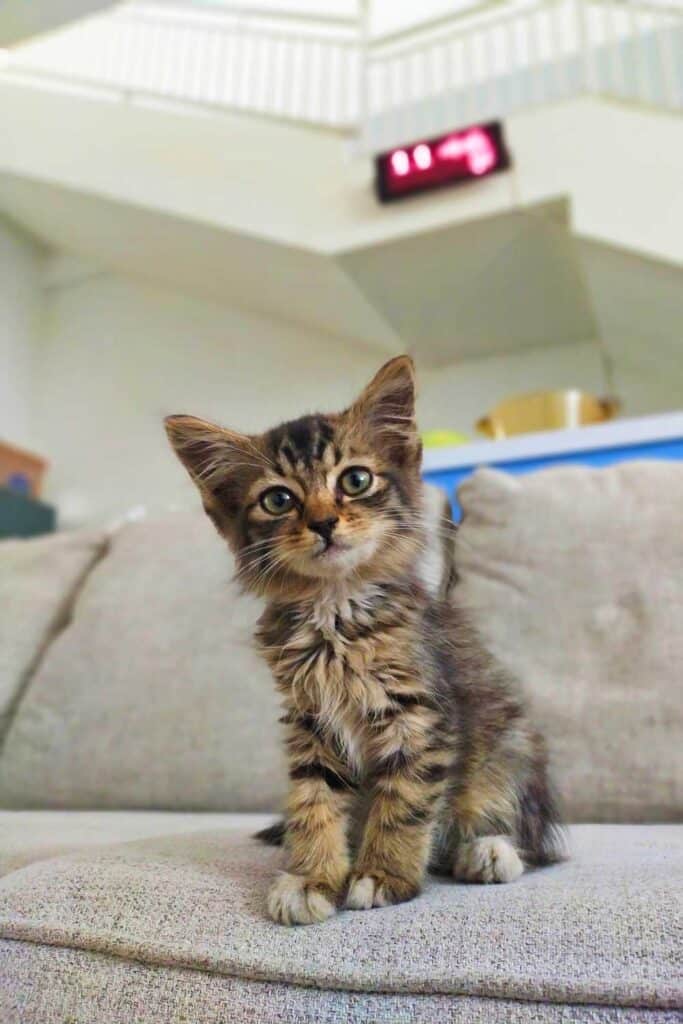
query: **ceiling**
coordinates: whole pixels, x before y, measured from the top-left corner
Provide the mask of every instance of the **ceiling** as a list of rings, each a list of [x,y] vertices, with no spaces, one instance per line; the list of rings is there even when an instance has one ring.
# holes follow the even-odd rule
[[[114,5],[114,0],[41,0],[0,0],[0,47],[7,47],[15,45],[32,37],[52,30],[62,25]]]
[[[207,224],[28,179],[0,174],[0,209],[39,240],[55,249],[75,254],[113,271],[130,274],[218,302],[237,306],[334,335],[348,337],[386,352],[397,351],[398,339],[385,319],[376,311],[332,256],[211,226]]]
[[[340,263],[365,297],[401,338],[404,347],[424,354],[435,366],[459,358],[478,357],[530,347],[582,341],[596,336],[596,324],[569,227],[567,203],[560,201],[518,209],[358,249],[339,257]]]
[[[655,156],[671,138],[672,124],[578,104],[551,113],[560,126],[555,136],[546,133],[548,114],[538,112],[509,126],[517,164],[512,172],[491,177],[471,188],[453,189],[386,207],[377,203],[371,191],[371,168],[365,163],[347,163],[339,137],[245,117],[198,117],[0,81],[0,120],[4,128],[0,156],[0,209],[45,244],[110,270],[139,277],[221,303],[238,306],[390,353],[408,349],[427,365],[440,366],[458,360],[635,332],[642,339],[652,334],[680,345],[680,307],[674,299],[683,271],[649,258],[623,255],[637,227],[646,238],[647,219],[660,231],[647,237],[665,253],[681,243],[676,227],[676,153],[661,166],[668,177],[652,178],[646,200],[631,214],[632,186],[627,172],[625,136],[630,125],[649,130]],[[615,147],[623,173],[616,179],[612,166],[582,176],[585,146],[599,139],[605,161]],[[607,125],[620,130],[621,148],[604,134]],[[564,148],[547,156],[548,138]],[[581,234],[604,241],[584,244]],[[585,138],[577,132],[586,121]]]
[[[566,203],[549,203],[334,254],[315,252],[213,227],[206,224],[11,175],[0,175],[0,209],[49,247],[79,255],[106,269],[144,278],[219,302],[249,309],[386,352],[411,351],[429,366],[537,345],[571,343],[595,336],[596,326],[567,225]]]

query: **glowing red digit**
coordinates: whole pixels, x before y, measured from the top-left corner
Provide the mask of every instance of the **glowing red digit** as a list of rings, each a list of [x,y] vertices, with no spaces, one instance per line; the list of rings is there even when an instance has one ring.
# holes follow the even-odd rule
[[[395,175],[400,176],[404,176],[408,174],[410,169],[410,159],[407,152],[404,150],[396,150],[391,156],[391,166]]]
[[[432,154],[430,147],[424,143],[419,143],[413,150],[413,158],[416,165],[420,170],[425,170],[432,166],[433,161]]]

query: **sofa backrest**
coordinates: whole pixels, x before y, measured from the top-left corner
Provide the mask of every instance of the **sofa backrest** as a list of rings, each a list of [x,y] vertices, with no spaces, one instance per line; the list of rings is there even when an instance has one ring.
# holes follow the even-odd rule
[[[0,545],[0,744],[23,691],[29,683],[38,661],[56,632],[67,619],[74,596],[95,561],[104,555],[108,537],[102,532],[81,532],[30,540],[4,540]]]
[[[568,814],[573,820],[647,821],[679,818],[683,810],[681,666],[683,659],[683,466],[649,463],[602,470],[554,469],[519,479],[489,470],[476,473],[459,491],[465,518],[455,539],[459,578],[454,594],[496,655],[522,680],[537,720],[546,732]],[[14,710],[0,757],[0,807],[139,807],[236,810],[276,809],[283,797],[286,779],[277,726],[278,705],[268,672],[252,648],[251,635],[261,605],[237,591],[230,556],[202,512],[127,525],[116,534],[79,591],[68,622],[54,638]]]
[[[636,462],[605,469],[562,467],[520,477],[482,469],[458,489],[465,519],[455,541],[459,578],[455,600],[467,610],[488,647],[523,683],[536,720],[548,737],[557,783],[571,821],[678,821],[683,815],[683,465],[676,463]]]
[[[76,600],[71,623],[57,636],[32,681],[8,730],[0,763],[0,804],[15,807],[139,807],[237,810],[264,810],[277,806],[283,792],[285,776],[276,735],[277,704],[267,669],[252,648],[251,634],[260,610],[257,602],[240,594],[234,581],[232,559],[202,511],[155,521],[130,522],[112,537],[109,553],[93,570]]]

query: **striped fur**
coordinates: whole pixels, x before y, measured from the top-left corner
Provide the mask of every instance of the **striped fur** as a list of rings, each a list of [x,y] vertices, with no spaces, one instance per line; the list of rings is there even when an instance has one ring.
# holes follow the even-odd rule
[[[275,882],[269,898],[270,915],[285,924],[310,923],[328,918],[341,904],[359,910],[406,900],[418,894],[427,868],[449,871],[463,881],[512,881],[527,864],[545,864],[559,856],[560,836],[542,739],[531,729],[515,684],[479,643],[476,633],[448,599],[457,574],[446,556],[447,577],[438,595],[428,592],[421,580],[420,561],[425,549],[424,494],[420,479],[420,446],[414,418],[414,384],[411,360],[403,356],[386,364],[352,407],[341,414],[308,416],[250,438],[189,417],[169,417],[167,428],[172,444],[198,486],[208,514],[233,548],[243,585],[268,600],[256,636],[281,695],[290,784],[284,823],[263,837],[272,842],[284,837],[289,870]],[[447,550],[453,525],[443,522],[444,545]]]

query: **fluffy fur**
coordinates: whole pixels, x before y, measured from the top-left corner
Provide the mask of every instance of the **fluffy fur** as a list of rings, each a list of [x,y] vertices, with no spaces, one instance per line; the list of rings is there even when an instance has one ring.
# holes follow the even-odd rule
[[[352,407],[339,414],[306,416],[258,436],[245,436],[192,417],[174,416],[165,420],[169,439],[200,491],[206,511],[235,553],[238,574],[246,588],[267,599],[256,637],[283,700],[290,787],[284,822],[263,834],[266,841],[286,843],[289,870],[275,881],[268,902],[270,915],[285,925],[323,921],[343,905],[358,910],[409,900],[419,892],[427,868],[446,871],[465,882],[512,882],[526,864],[544,864],[559,856],[558,817],[548,781],[543,739],[531,728],[514,682],[483,648],[474,630],[448,598],[455,574],[450,570],[436,597],[422,584],[418,567],[425,547],[424,496],[420,473],[421,448],[415,422],[413,366],[406,356],[387,362]]]

